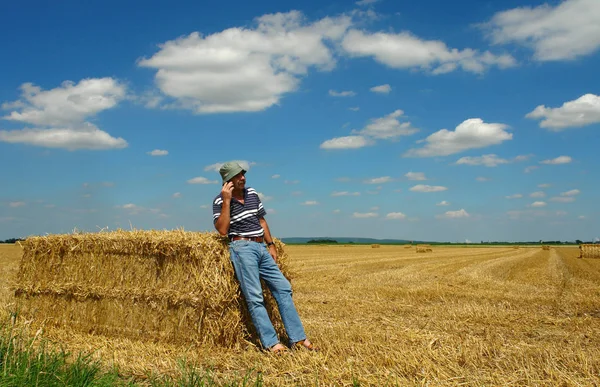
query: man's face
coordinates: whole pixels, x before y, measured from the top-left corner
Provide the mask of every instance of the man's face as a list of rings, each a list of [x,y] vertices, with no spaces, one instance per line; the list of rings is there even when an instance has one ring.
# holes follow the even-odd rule
[[[234,189],[244,189],[245,187],[245,183],[246,179],[245,176],[245,172],[241,172],[235,176],[229,181],[234,184],[233,185]]]

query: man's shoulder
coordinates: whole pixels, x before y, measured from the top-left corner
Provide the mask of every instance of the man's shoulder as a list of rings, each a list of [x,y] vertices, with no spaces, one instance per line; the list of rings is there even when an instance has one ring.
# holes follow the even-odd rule
[[[213,204],[221,204],[222,202],[222,195],[220,192],[213,200]]]

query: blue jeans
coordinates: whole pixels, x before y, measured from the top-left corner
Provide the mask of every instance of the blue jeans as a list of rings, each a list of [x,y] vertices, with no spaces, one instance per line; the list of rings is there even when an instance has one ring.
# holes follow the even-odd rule
[[[269,348],[280,342],[265,307],[260,279],[263,279],[269,288],[277,303],[283,323],[291,344],[306,339],[304,329],[292,299],[292,290],[290,282],[284,277],[276,263],[269,253],[265,245],[253,241],[237,240],[230,243],[230,257],[243,294],[247,303],[252,321],[259,335],[261,343],[265,348]]]

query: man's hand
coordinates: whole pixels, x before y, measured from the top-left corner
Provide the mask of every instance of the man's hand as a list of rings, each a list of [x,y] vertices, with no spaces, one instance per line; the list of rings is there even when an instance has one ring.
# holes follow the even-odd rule
[[[232,194],[234,186],[232,182],[228,182],[223,185],[221,193],[223,201],[225,201],[230,202],[232,198]]]
[[[268,250],[273,259],[277,262],[277,253],[276,246],[274,245],[270,245],[268,248]]]

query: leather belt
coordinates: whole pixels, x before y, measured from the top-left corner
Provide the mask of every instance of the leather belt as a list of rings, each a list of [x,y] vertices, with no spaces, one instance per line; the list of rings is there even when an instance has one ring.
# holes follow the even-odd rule
[[[246,240],[255,242],[259,243],[263,243],[264,239],[262,236],[258,237],[246,237],[234,235],[230,237],[231,242],[232,241],[241,240]]]

